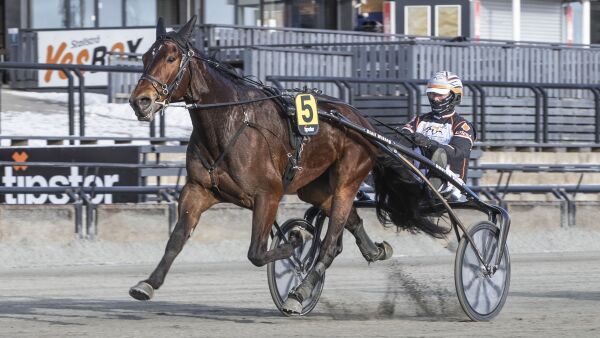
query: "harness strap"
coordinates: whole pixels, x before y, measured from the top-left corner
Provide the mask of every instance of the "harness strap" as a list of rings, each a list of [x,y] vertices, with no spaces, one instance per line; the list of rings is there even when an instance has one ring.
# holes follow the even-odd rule
[[[209,174],[211,182],[211,191],[216,195],[221,195],[220,189],[218,187],[218,181],[215,172],[220,163],[222,162],[225,156],[230,150],[247,126],[248,127],[257,128],[256,124],[245,119],[241,127],[237,131],[235,135],[231,138],[224,150],[212,164],[211,164],[203,157],[199,154],[197,154],[203,165],[207,170]]]
[[[281,94],[279,95],[270,96],[248,100],[222,103],[206,104],[195,103],[186,105],[186,109],[210,109],[224,107],[234,106],[247,104],[257,102],[268,100],[282,96]]]
[[[302,150],[302,144],[294,149],[294,153],[287,153],[288,159],[288,163],[285,169],[282,180],[283,180],[283,185],[284,193],[286,193],[288,187],[293,180],[297,171],[303,169],[299,165],[301,152]]]

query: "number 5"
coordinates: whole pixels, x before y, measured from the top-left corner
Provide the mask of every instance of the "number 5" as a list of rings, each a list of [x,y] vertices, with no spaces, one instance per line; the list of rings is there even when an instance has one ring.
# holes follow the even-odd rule
[[[313,121],[313,117],[314,113],[312,106],[312,96],[310,95],[302,95],[301,98],[301,103],[302,111],[301,116],[304,122],[304,123],[309,124]]]

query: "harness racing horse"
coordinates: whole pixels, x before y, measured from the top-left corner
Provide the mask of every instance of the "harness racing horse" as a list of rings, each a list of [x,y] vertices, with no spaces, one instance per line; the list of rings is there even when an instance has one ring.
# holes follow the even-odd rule
[[[206,57],[191,45],[190,38],[196,20],[195,16],[177,32],[166,32],[162,20],[158,21],[155,42],[143,57],[144,71],[130,98],[130,103],[139,121],[152,121],[156,113],[172,102],[184,101],[188,106],[193,128],[186,154],[187,179],[179,199],[177,224],[170,236],[162,259],[150,276],[130,289],[130,295],[137,300],[149,300],[156,289],[160,288],[172,263],[197,225],[202,213],[217,203],[228,202],[253,211],[251,240],[247,258],[258,267],[273,261],[290,257],[294,249],[310,238],[310,234],[299,226],[290,233],[290,241],[268,251],[269,235],[275,220],[279,202],[285,193],[295,193],[303,200],[324,210],[329,219],[329,224],[320,248],[318,260],[314,268],[288,298],[283,309],[290,314],[300,314],[302,304],[341,249],[341,237],[344,227],[354,235],[361,252],[369,262],[391,257],[391,247],[386,243],[373,243],[364,230],[361,220],[352,204],[361,183],[372,169],[377,160],[378,148],[356,132],[327,121],[321,122],[317,136],[305,137],[301,150],[301,168],[287,185],[283,179],[292,149],[287,118],[283,108],[275,99],[275,94],[229,70],[220,63]],[[318,108],[324,111],[334,110],[352,122],[368,128],[373,128],[354,108],[342,102],[320,97]]]

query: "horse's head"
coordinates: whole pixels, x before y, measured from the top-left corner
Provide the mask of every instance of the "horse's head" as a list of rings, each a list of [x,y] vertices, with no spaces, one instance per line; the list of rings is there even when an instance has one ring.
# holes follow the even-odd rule
[[[144,71],[130,97],[129,102],[139,121],[152,121],[156,113],[167,103],[181,100],[185,94],[187,83],[189,79],[189,63],[194,53],[189,41],[196,19],[195,15],[177,32],[166,32],[162,18],[159,18],[156,31],[156,41],[143,56]]]

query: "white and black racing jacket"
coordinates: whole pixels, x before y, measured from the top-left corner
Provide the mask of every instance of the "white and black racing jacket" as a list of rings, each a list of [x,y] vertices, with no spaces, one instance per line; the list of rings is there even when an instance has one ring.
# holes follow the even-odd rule
[[[476,136],[472,124],[455,112],[439,117],[437,117],[432,112],[416,117],[402,127],[401,133],[405,134],[409,134],[419,133],[434,141],[432,147],[427,148],[428,157],[439,147],[443,148],[447,151],[449,168],[464,180],[466,178],[470,153]]]

